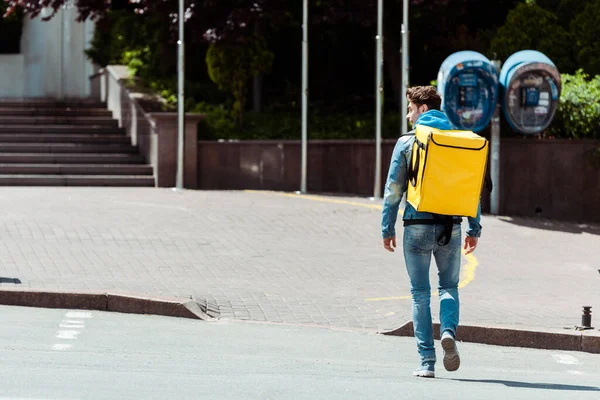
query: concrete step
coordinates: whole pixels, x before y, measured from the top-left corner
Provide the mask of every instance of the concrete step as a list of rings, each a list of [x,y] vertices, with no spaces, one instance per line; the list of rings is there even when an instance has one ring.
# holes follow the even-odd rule
[[[45,116],[68,117],[108,117],[112,118],[112,112],[102,108],[77,108],[73,109],[51,108],[21,107],[20,108],[14,107],[2,107],[0,102],[0,116],[10,117],[11,116]]]
[[[85,153],[137,153],[137,148],[129,144],[88,144],[66,143],[0,143],[0,153]]]
[[[63,109],[68,108],[102,108],[106,109],[106,103],[94,100],[86,99],[82,99],[62,100],[38,98],[20,99],[12,99],[0,99],[0,107],[5,108],[12,107],[17,108],[28,107],[51,108],[59,108]]]
[[[45,126],[50,125],[88,125],[107,127],[118,128],[118,122],[109,116],[104,117],[90,116],[75,116],[77,117],[63,116],[0,116],[0,126],[18,125],[23,126],[36,125],[41,125]]]
[[[5,153],[0,152],[0,164],[15,163],[36,164],[51,163],[66,164],[145,164],[144,157],[138,154],[112,154],[106,153],[102,154],[94,153],[88,154],[76,153]]]
[[[147,164],[143,157],[137,153],[137,148],[131,145],[131,139],[112,117],[112,113],[107,110],[104,103],[91,100],[77,100],[59,101],[52,99],[0,99],[0,186],[141,186],[154,187],[155,183],[152,166]]]
[[[0,134],[0,143],[66,143],[83,143],[106,144],[112,143],[115,144],[131,144],[131,138],[123,134],[40,134],[23,133],[21,134]]]
[[[153,175],[153,170],[151,165],[143,164],[30,164],[12,163],[10,164],[0,164],[0,174],[5,175],[11,174],[28,175],[135,175],[140,176]]]
[[[17,133],[66,133],[89,134],[89,133],[124,134],[125,130],[122,128],[101,126],[69,125],[49,125],[45,126],[41,125],[5,125],[7,126],[0,125],[0,134],[7,133],[13,134]]]
[[[155,187],[154,177],[150,176],[126,175],[121,176],[109,175],[11,175],[0,175],[0,186],[121,186],[136,186]]]

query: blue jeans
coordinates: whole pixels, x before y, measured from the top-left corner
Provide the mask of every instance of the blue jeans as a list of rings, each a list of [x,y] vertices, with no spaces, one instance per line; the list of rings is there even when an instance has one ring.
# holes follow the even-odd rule
[[[460,274],[461,248],[461,226],[457,224],[453,226],[451,241],[445,246],[438,246],[437,239],[444,229],[444,225],[409,225],[404,228],[403,247],[406,266],[410,281],[411,287],[414,333],[417,343],[418,350],[422,361],[436,361],[430,305],[430,285],[429,274],[431,259],[433,254],[438,269],[440,306],[440,333],[449,330],[455,335],[459,320],[459,307],[458,286]]]

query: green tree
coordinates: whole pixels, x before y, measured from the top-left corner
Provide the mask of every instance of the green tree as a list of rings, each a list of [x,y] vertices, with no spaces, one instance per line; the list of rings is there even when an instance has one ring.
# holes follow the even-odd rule
[[[569,73],[574,71],[575,65],[572,56],[573,47],[570,33],[560,26],[557,15],[534,4],[522,3],[509,12],[505,23],[498,31],[491,43],[490,51],[496,53],[500,59],[505,59],[517,51],[530,49],[540,51],[550,58],[561,72]]]
[[[575,55],[578,65],[591,75],[596,75],[600,74],[600,42],[598,38],[600,38],[600,0],[592,0],[585,3],[585,7],[575,16],[571,23],[571,29],[574,39]]]
[[[234,97],[233,111],[240,129],[243,124],[243,116],[246,100],[246,90],[249,79],[257,75],[269,72],[273,62],[274,54],[268,50],[265,39],[258,35],[253,35],[242,41],[214,43],[210,46],[206,55],[206,63],[208,67],[208,73],[212,81],[216,83],[220,89],[229,91]]]
[[[85,51],[88,58],[98,65],[103,67],[109,64],[124,64],[129,66],[134,74],[141,77],[150,79],[168,75],[176,64],[174,47],[169,45],[169,21],[157,15],[137,15],[132,12],[119,10],[108,12],[98,20],[90,48]]]
[[[557,15],[559,23],[564,29],[569,30],[572,19],[581,9],[580,4],[582,0],[527,0],[527,2],[536,4],[542,8],[551,12]]]

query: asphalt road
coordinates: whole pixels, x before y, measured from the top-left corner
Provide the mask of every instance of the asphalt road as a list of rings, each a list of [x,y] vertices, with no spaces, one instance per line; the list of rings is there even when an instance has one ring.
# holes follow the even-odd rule
[[[229,320],[210,322],[164,317],[75,310],[40,309],[1,306],[0,313],[3,328],[0,332],[0,399],[327,399],[544,399],[600,399],[600,356],[587,353],[534,350],[461,343],[459,347],[463,362],[458,372],[447,373],[439,361],[436,379],[415,378],[410,375],[418,360],[413,338],[393,337],[349,329],[337,329]]]

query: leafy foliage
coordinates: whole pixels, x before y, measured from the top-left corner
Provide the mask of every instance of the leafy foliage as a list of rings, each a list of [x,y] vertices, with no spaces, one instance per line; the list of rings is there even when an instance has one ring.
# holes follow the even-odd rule
[[[199,104],[195,111],[206,113],[207,117],[202,122],[199,128],[199,140],[249,140],[253,139],[272,140],[299,139],[301,128],[301,122],[300,115],[295,112],[272,112],[258,113],[250,112],[245,115],[244,127],[238,129],[230,113],[222,107],[205,104]],[[309,140],[328,139],[350,140],[359,139],[373,139],[373,133],[375,129],[375,115],[371,113],[357,115],[344,113],[336,114],[323,114],[316,112],[311,112],[308,119],[309,133]],[[399,120],[400,116],[396,114],[384,114],[382,122],[382,138],[397,138],[400,130]]]
[[[38,17],[46,7],[53,12],[43,19],[47,20],[51,19],[61,8],[72,5],[70,0],[4,0],[8,5],[7,13],[11,13],[19,9],[23,10],[32,18]],[[88,18],[97,18],[105,14],[111,7],[111,2],[103,0],[73,0],[73,5],[78,9],[80,21],[82,21]]]
[[[169,34],[168,24],[158,15],[142,16],[125,11],[109,11],[98,22],[90,48],[85,52],[89,59],[100,66],[105,66],[109,64],[121,64],[128,65],[137,76],[144,78],[151,78],[159,76],[164,76],[173,71],[176,59],[174,49],[168,44]]]
[[[538,50],[553,60],[560,72],[574,72],[575,66],[571,56],[571,35],[559,24],[557,16],[535,4],[519,4],[516,8],[509,12],[504,25],[500,28],[491,43],[490,51],[496,53],[499,58],[504,60],[514,53],[521,50]]]
[[[204,131],[205,138],[298,138],[300,130],[300,50],[302,11],[301,3],[278,0],[185,0],[186,40],[186,109],[207,112]],[[476,50],[490,57],[505,59],[519,49],[536,49],[548,55],[563,74],[563,92],[559,109],[549,131],[550,135],[573,137],[598,137],[598,80],[575,70],[581,66],[590,75],[599,74],[600,54],[598,47],[600,0],[446,0],[410,0],[411,53],[411,84],[427,84],[434,78],[441,61],[456,50]],[[373,87],[377,0],[310,0],[311,78],[310,130],[310,138],[371,138],[374,132]],[[79,19],[95,18],[98,27],[88,57],[98,64],[123,63],[150,87],[172,102],[176,102],[177,1],[151,0],[69,0],[79,10]],[[239,127],[246,98],[246,84],[254,73],[249,66],[244,77],[238,71],[243,63],[236,58],[237,46],[254,34],[257,24],[263,26],[262,34],[276,58],[270,55],[273,72],[264,76],[266,108],[271,111],[262,114],[246,113],[243,126]],[[402,0],[385,0],[384,27],[385,64],[388,74],[384,79],[387,115],[384,119],[384,136],[397,138],[399,113],[390,108],[400,96],[389,89],[398,87],[400,22],[402,18]],[[67,4],[67,0],[7,0],[9,15],[15,6],[32,17],[37,17],[44,6],[56,11]],[[226,91],[219,91],[209,75]],[[207,64],[212,56],[211,73]],[[268,53],[264,41],[261,48]]]
[[[571,22],[576,14],[581,11],[581,0],[527,0],[527,3],[537,4],[540,7],[557,15],[559,23],[565,30],[569,30]]]
[[[243,126],[243,113],[246,101],[246,85],[250,78],[269,71],[272,65],[274,55],[267,49],[266,40],[262,36],[254,34],[245,40],[232,43],[219,43],[211,45],[206,55],[206,61],[210,78],[218,85],[220,89],[227,90],[234,96],[233,112],[236,116],[239,127]]]
[[[574,43],[575,47],[575,56],[579,66],[592,75],[600,74],[600,0],[592,0],[585,3],[585,7],[575,16],[571,23],[571,30],[575,39]]]
[[[556,137],[579,138],[591,138],[600,139],[600,74],[592,78],[580,68],[574,75],[562,74],[561,78],[563,86],[559,105],[553,121],[548,130],[548,134]]]

